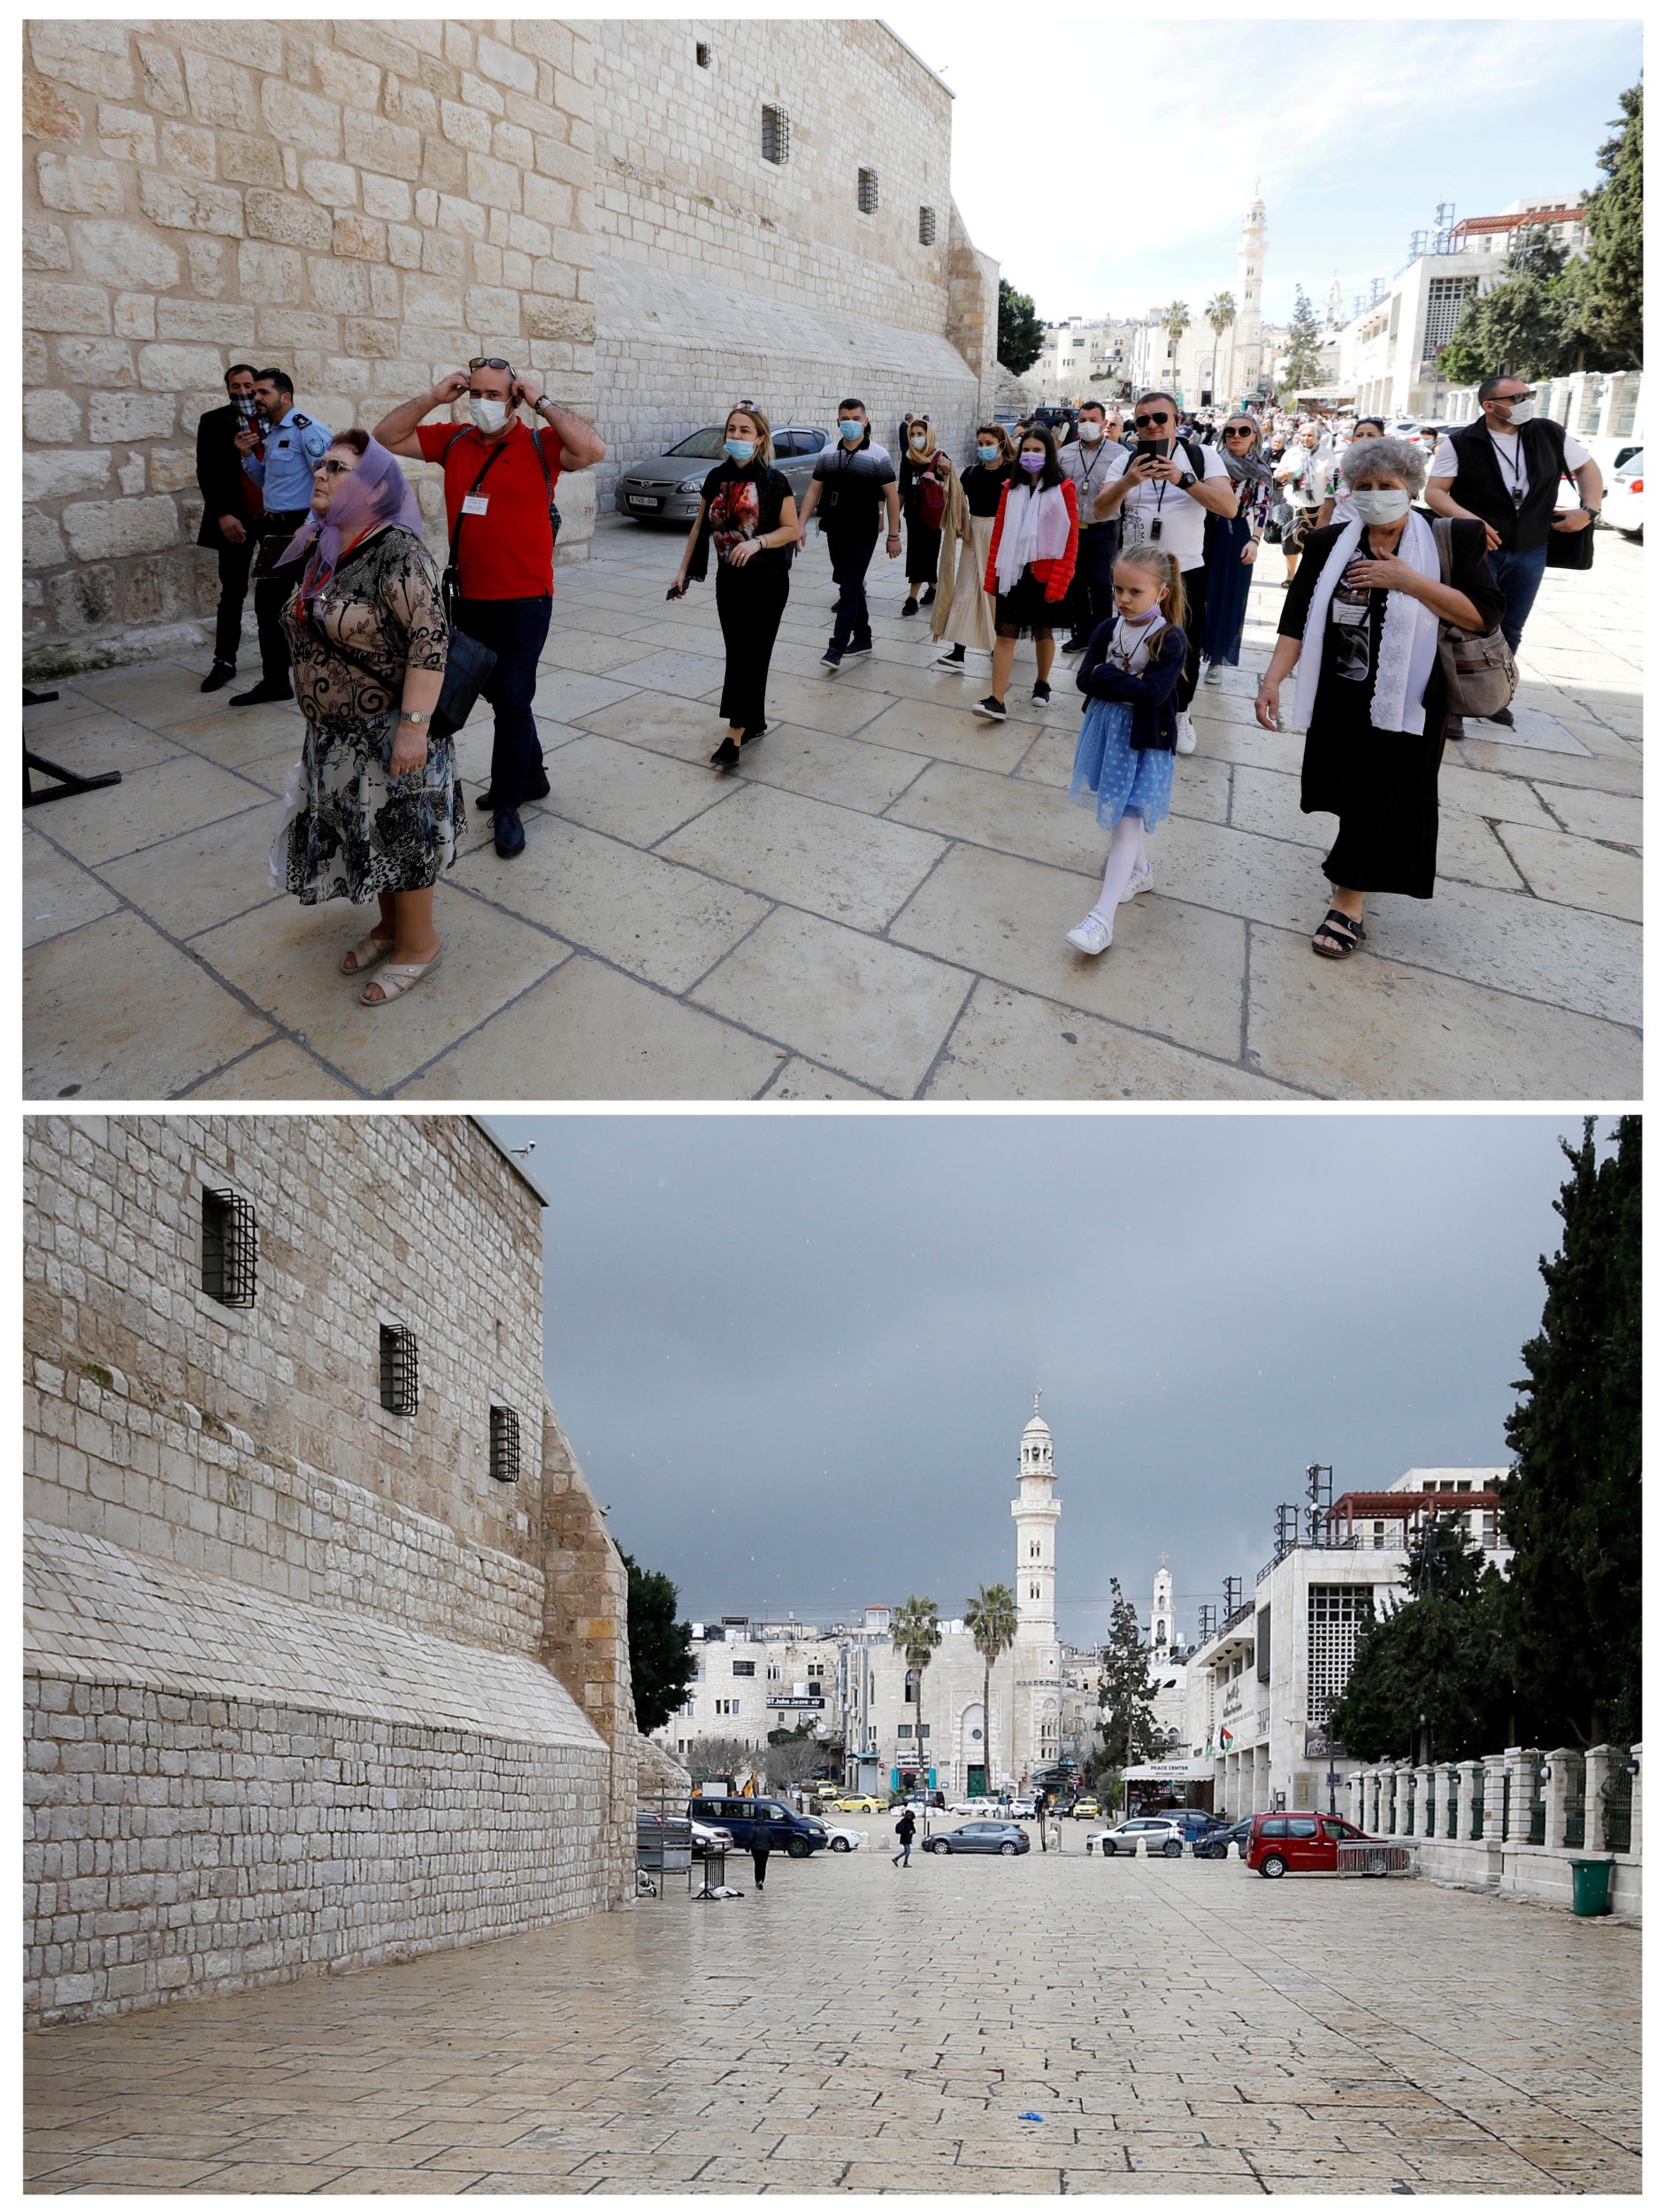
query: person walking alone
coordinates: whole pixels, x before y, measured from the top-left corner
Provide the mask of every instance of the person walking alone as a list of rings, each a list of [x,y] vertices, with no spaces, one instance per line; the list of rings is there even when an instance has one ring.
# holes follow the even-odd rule
[[[758,1818],[753,1823],[752,1839],[749,1847],[754,1866],[754,1889],[761,1893],[764,1888],[771,1847],[770,1834],[762,1819]]]
[[[1002,492],[1015,466],[1015,451],[1004,428],[985,422],[975,431],[977,458],[960,474],[961,503],[951,509],[945,526],[944,557],[954,568],[951,588],[946,577],[932,619],[932,634],[947,647],[934,665],[961,674],[968,673],[967,649],[991,656],[995,643],[994,600],[985,588],[988,551]]]
[[[759,409],[740,405],[730,411],[725,428],[725,460],[710,472],[702,486],[700,506],[667,599],[682,599],[691,580],[704,580],[712,544],[718,558],[715,595],[727,656],[720,710],[730,727],[709,759],[724,772],[737,764],[742,746],[761,737],[766,730],[766,689],[771,659],[789,594],[790,567],[798,540],[798,519],[790,482],[775,466],[771,426]]]
[[[899,1852],[893,1855],[893,1864],[905,1869],[910,1863],[910,1854],[916,1828],[916,1823],[910,1805],[904,1807],[901,1816],[895,1824],[894,1832],[901,1845]]]
[[[1274,477],[1259,453],[1259,434],[1251,418],[1234,416],[1226,423],[1223,438],[1223,458],[1238,500],[1235,516],[1210,515],[1207,524],[1207,602],[1201,654],[1208,664],[1204,682],[1220,684],[1224,665],[1237,666],[1257,554],[1266,529]]]
[[[1061,472],[1049,431],[1036,426],[1019,440],[1017,466],[1002,492],[991,541],[985,585],[995,596],[995,629],[991,692],[974,710],[994,721],[1008,718],[1004,698],[1019,636],[1033,636],[1038,675],[1031,695],[1033,707],[1045,710],[1052,703],[1049,676],[1054,653],[1053,611],[1064,601],[1073,572],[1078,538],[1078,518],[1074,485]]]
[[[563,472],[588,469],[605,457],[606,447],[589,424],[545,396],[541,377],[495,357],[481,357],[443,378],[428,392],[392,410],[377,426],[375,437],[395,454],[441,464],[457,589],[454,617],[456,626],[497,656],[483,693],[495,712],[490,781],[474,804],[493,816],[495,851],[505,860],[523,851],[526,841],[518,810],[525,802],[548,795],[549,789],[533,711],[538,664],[551,618],[556,529],[555,487]],[[424,425],[423,417],[467,394],[470,422]],[[524,403],[541,424],[534,438],[516,412]]]
[[[839,593],[833,633],[821,663],[830,674],[836,674],[847,654],[870,654],[872,643],[864,580],[877,543],[880,512],[887,514],[886,555],[893,560],[901,553],[901,513],[894,465],[883,447],[873,442],[865,403],[853,397],[839,404],[837,448],[828,447],[817,457],[799,518],[799,546],[805,544],[809,525],[818,511]]]
[[[901,457],[898,473],[899,497],[906,526],[906,573],[909,589],[901,612],[904,618],[916,615],[920,605],[931,605],[935,599],[946,508],[938,465],[939,449],[928,417],[917,416],[909,423],[906,449]]]

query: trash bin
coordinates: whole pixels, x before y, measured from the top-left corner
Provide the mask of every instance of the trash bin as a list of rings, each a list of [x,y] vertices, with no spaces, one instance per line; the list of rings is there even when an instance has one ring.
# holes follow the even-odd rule
[[[1613,1868],[1610,1860],[1575,1859],[1571,1862],[1574,1915],[1579,1916],[1599,1916],[1611,1913],[1610,1889]]]

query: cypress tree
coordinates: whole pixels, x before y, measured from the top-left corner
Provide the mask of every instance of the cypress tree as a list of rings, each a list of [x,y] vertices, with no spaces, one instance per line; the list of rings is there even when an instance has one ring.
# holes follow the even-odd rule
[[[1641,1586],[1641,1119],[1627,1115],[1618,1122],[1614,1149],[1598,1159],[1591,1118],[1579,1147],[1562,1146],[1572,1171],[1555,1205],[1564,1225],[1560,1251],[1539,1263],[1547,1291],[1539,1333],[1523,1348],[1522,1401],[1506,1424],[1518,1466],[1503,1487],[1501,1530],[1514,1552],[1501,1608],[1516,1703],[1514,1740],[1553,1746],[1633,1740],[1640,1732]]]
[[[675,1619],[679,1589],[669,1577],[656,1571],[643,1570],[628,1553],[621,1553],[628,1575],[627,1625],[633,1701],[638,1730],[647,1735],[663,1724],[683,1702],[698,1670],[689,1624]]]
[[[1619,95],[1622,117],[1613,121],[1617,135],[1601,147],[1597,161],[1606,180],[1584,199],[1589,233],[1588,272],[1595,320],[1601,336],[1615,356],[1611,366],[1638,367],[1643,360],[1643,88],[1639,83]]]

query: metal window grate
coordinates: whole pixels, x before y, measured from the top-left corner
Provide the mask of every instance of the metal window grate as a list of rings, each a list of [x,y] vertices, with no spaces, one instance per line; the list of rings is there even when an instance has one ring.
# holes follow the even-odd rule
[[[417,1413],[419,1401],[419,1383],[418,1346],[414,1333],[402,1325],[382,1325],[380,1330],[380,1401],[383,1407],[394,1414],[409,1417]]]
[[[203,1194],[202,1233],[202,1288],[206,1294],[228,1306],[249,1307],[256,1302],[257,1265],[257,1225],[251,1205],[234,1191],[204,1188]]]
[[[710,49],[708,43],[696,42],[695,48],[696,66],[708,69],[710,65]]]
[[[937,234],[937,215],[934,208],[927,205],[921,205],[919,209],[918,238],[921,245],[929,246],[935,244]]]
[[[1324,1720],[1334,1701],[1345,1691],[1355,1653],[1359,1628],[1373,1609],[1373,1591],[1369,1586],[1311,1585],[1308,1593],[1307,1673],[1308,1722]]]
[[[878,204],[878,182],[877,170],[862,166],[858,169],[857,196],[859,211],[870,214],[877,211]]]
[[[505,1407],[493,1406],[490,1410],[490,1451],[489,1471],[493,1479],[506,1483],[518,1483],[520,1474],[520,1425],[518,1411]]]
[[[765,104],[762,111],[762,155],[766,161],[778,165],[785,165],[789,160],[791,134],[789,115],[782,106]]]
[[[1560,1840],[1563,1847],[1580,1849],[1585,1848],[1585,1770],[1583,1759],[1580,1755],[1569,1763],[1567,1776],[1563,1833]]]

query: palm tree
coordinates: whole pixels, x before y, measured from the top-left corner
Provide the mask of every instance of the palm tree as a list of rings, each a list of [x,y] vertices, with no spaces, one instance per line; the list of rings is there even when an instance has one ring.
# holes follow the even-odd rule
[[[1160,311],[1160,322],[1168,338],[1169,356],[1174,358],[1174,382],[1177,383],[1176,351],[1178,342],[1192,321],[1188,304],[1181,299],[1175,299]]]
[[[1016,1601],[1012,1590],[1001,1582],[991,1586],[980,1586],[964,1609],[964,1620],[985,1665],[984,1723],[985,1755],[990,1758],[985,1776],[985,1788],[993,1786],[990,1689],[992,1668],[1001,1655],[1015,1643],[1017,1622]]]
[[[920,1746],[919,1765],[920,1783],[925,1797],[924,1831],[929,1833],[929,1807],[928,1765],[921,1741],[924,1677],[942,1635],[938,1603],[934,1601],[909,1595],[895,1611],[891,1621],[892,1646],[902,1653],[908,1666],[916,1678],[915,1740]]]
[[[1229,290],[1222,290],[1215,295],[1204,309],[1204,319],[1213,332],[1215,340],[1211,375],[1211,384],[1216,403],[1217,393],[1217,349],[1219,339],[1234,321],[1237,311],[1234,296]]]

